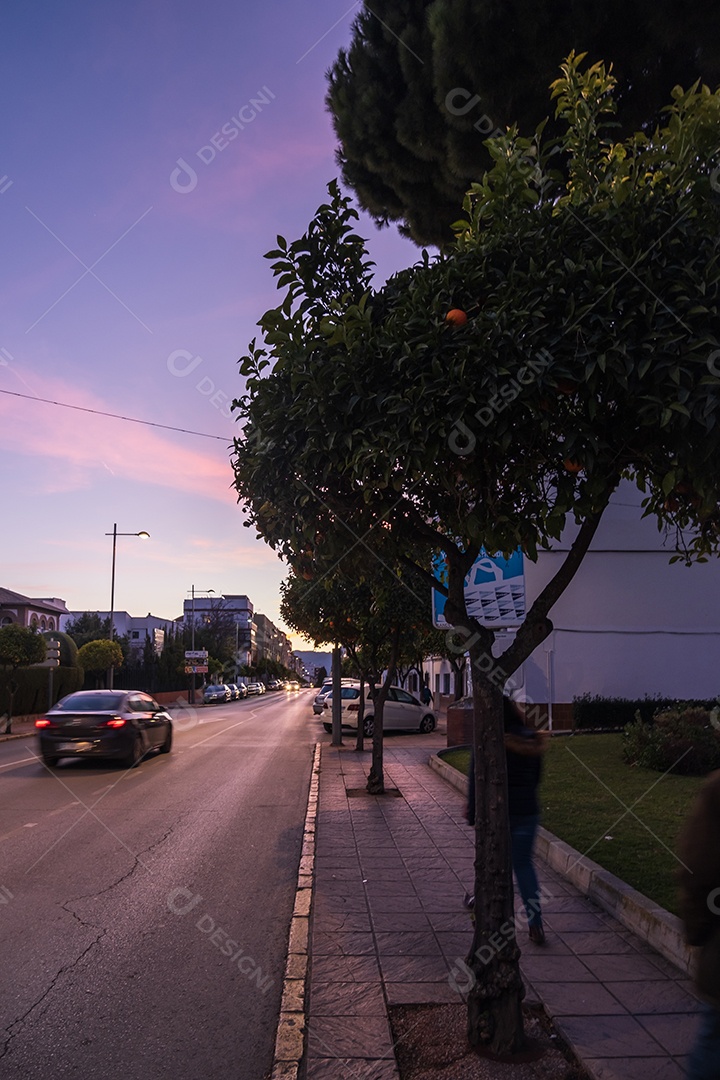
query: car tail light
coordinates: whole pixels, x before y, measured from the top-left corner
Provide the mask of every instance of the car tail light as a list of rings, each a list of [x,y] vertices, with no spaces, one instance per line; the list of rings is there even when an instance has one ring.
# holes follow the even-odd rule
[[[35,728],[46,728],[51,726],[51,721],[46,717],[42,717],[35,720]]]
[[[350,712],[357,712],[359,709],[359,704],[357,703],[352,703],[347,706],[347,711]]]
[[[106,721],[106,726],[116,729],[126,725],[126,719],[119,717],[114,717]]]

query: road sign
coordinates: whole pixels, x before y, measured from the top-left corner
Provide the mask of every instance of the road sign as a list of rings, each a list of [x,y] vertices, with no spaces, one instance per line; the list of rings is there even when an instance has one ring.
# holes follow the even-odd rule
[[[185,664],[185,673],[188,674],[207,673],[209,669],[207,664]]]
[[[59,666],[60,662],[60,642],[51,639],[46,642],[46,659],[37,666],[52,668]]]
[[[196,660],[202,662],[206,662],[208,658],[208,650],[187,650],[184,654],[185,660]]]
[[[465,579],[465,600],[468,614],[483,625],[494,628],[519,626],[525,617],[525,588],[522,550],[518,548],[507,560],[499,553],[491,556],[483,549]],[[445,597],[433,589],[433,624],[440,629],[448,629],[450,624],[444,616]],[[447,584],[447,566],[443,555],[434,560],[434,574],[440,580]]]

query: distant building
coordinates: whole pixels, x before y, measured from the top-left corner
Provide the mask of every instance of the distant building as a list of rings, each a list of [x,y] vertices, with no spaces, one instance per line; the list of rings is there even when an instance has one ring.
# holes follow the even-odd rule
[[[150,613],[144,617],[134,617],[125,611],[114,611],[113,616],[113,624],[116,638],[121,637],[127,637],[129,646],[133,653],[141,653],[145,646],[146,635],[150,637],[156,655],[160,655],[164,649],[165,635],[168,627],[173,624],[173,620],[154,616]],[[68,623],[85,614],[85,610],[68,612],[62,616],[60,629],[65,630]],[[102,620],[107,619],[110,614],[109,610],[97,610],[88,613],[96,615]]]
[[[220,596],[199,596],[184,600],[182,624],[191,627],[194,618],[196,627],[219,615],[226,615],[234,623],[236,639],[236,663],[240,666],[253,664],[257,654],[256,633],[253,605],[246,594],[224,594]]]
[[[254,617],[256,635],[257,653],[256,663],[260,664],[264,661],[273,661],[281,664],[291,670],[297,670],[294,664],[291,643],[286,634],[275,626],[272,621],[261,613],[257,613]]]
[[[62,629],[60,623],[63,616],[67,615],[68,611],[65,601],[58,598],[32,598],[5,588],[0,588],[0,627],[13,624],[28,628],[34,628],[40,632]]]

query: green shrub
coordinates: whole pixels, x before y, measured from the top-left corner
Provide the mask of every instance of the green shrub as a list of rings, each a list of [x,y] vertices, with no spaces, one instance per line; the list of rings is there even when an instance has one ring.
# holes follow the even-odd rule
[[[633,723],[638,716],[644,722],[649,723],[658,712],[678,707],[681,703],[674,699],[646,696],[642,699],[629,699],[586,694],[573,699],[573,721],[575,730],[598,728],[605,729],[619,729]],[[695,700],[683,704],[710,710],[715,706],[716,701],[699,701]]]
[[[720,767],[720,726],[717,708],[710,710],[687,703],[657,713],[651,723],[646,723],[639,717],[625,728],[623,735],[623,757],[629,763],[662,772],[670,772],[691,776],[701,776]]]
[[[9,684],[12,676],[19,687],[14,695],[13,708],[13,716],[19,716],[44,712],[48,706],[48,668],[28,667],[16,670],[13,677],[8,670],[0,671],[0,716],[9,710]],[[83,682],[84,672],[80,667],[59,666],[53,669],[53,702],[80,688]]]

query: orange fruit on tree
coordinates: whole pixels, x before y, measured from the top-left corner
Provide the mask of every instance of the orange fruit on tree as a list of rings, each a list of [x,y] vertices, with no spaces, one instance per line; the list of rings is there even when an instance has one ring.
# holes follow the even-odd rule
[[[575,474],[579,473],[583,468],[583,464],[577,460],[567,457],[562,461],[566,471]]]
[[[468,316],[464,310],[458,308],[449,310],[446,316],[446,322],[455,326],[463,326],[467,324],[468,320]]]

